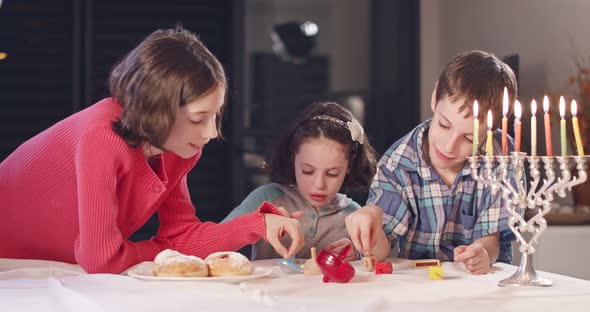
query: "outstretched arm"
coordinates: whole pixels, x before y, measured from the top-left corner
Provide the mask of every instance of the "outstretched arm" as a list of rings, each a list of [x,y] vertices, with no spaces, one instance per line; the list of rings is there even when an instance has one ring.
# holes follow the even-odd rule
[[[210,222],[201,222],[195,215],[195,209],[191,202],[185,176],[181,181],[170,193],[169,199],[165,202],[159,211],[160,225],[158,233],[159,238],[169,239],[173,244],[175,249],[183,253],[203,257],[218,251],[236,250],[248,244],[252,244],[261,239],[267,240],[279,254],[287,258],[292,257],[304,244],[303,236],[298,220],[282,216],[282,212],[269,202],[262,202],[255,210],[236,217],[230,221],[218,224]],[[285,234],[289,234],[292,239],[292,243],[289,247],[281,245],[279,238]]]

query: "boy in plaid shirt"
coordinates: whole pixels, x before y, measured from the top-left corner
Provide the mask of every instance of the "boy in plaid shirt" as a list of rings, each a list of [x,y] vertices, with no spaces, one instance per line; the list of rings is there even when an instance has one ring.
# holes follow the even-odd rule
[[[347,217],[346,225],[355,247],[366,255],[374,255],[379,261],[389,256],[395,243],[399,243],[399,257],[414,259],[434,258],[445,261],[463,262],[469,271],[476,274],[484,274],[490,271],[490,265],[497,261],[511,262],[511,243],[515,238],[508,226],[509,214],[499,191],[492,196],[490,188],[474,181],[466,158],[472,153],[473,133],[473,104],[476,99],[479,104],[479,119],[482,124],[488,110],[492,110],[494,125],[494,154],[501,154],[501,132],[498,128],[501,122],[503,88],[507,88],[511,103],[516,98],[517,86],[514,74],[508,66],[490,53],[479,51],[471,51],[457,56],[445,67],[433,91],[431,102],[433,118],[422,123],[388,149],[377,165],[377,173],[372,183],[367,205]],[[485,132],[487,127],[480,127],[479,140],[481,148],[485,143]],[[509,152],[513,150],[512,138],[509,138]]]

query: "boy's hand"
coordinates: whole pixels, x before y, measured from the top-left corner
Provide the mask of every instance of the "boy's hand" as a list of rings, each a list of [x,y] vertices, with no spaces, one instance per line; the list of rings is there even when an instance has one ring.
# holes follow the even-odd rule
[[[325,249],[334,253],[339,254],[344,248],[345,247],[352,244],[351,240],[347,238],[342,238],[332,243],[325,247]],[[347,254],[345,260],[350,261],[358,260],[357,253],[353,245],[351,249]]]
[[[272,246],[279,255],[286,259],[293,257],[304,245],[305,243],[302,231],[298,220],[273,214],[264,214],[266,229],[266,239]],[[289,234],[292,241],[288,249],[282,244],[280,239],[285,234]]]
[[[352,213],[346,217],[345,221],[347,229],[355,248],[365,255],[371,255],[373,248],[377,242],[376,234],[382,227],[383,212],[379,207],[373,206],[365,206]]]
[[[485,274],[490,272],[490,261],[488,253],[481,243],[475,242],[468,246],[463,245],[459,246],[454,249],[454,261],[464,263],[466,269],[473,274]]]

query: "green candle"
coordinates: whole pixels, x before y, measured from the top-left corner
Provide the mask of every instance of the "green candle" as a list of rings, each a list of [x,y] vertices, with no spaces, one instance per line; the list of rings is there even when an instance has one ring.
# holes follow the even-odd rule
[[[579,124],[577,116],[577,104],[575,100],[572,100],[571,105],[572,120],[574,135],[578,153],[578,156],[584,156],[584,151],[580,133]]]
[[[565,103],[564,98],[562,95],[560,98],[559,108],[561,117],[560,129],[561,145],[561,153],[562,157],[567,155],[567,151],[566,130],[565,109]]]

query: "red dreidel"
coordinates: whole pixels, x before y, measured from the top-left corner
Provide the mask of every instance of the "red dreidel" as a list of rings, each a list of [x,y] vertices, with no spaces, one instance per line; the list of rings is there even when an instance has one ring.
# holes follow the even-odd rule
[[[375,274],[392,274],[393,270],[393,266],[392,263],[384,262],[377,262],[375,266]]]
[[[324,276],[323,279],[324,282],[329,282],[346,283],[355,276],[355,270],[349,262],[345,258],[347,254],[351,249],[351,245],[348,245],[338,254],[322,249],[317,258],[317,264]]]

